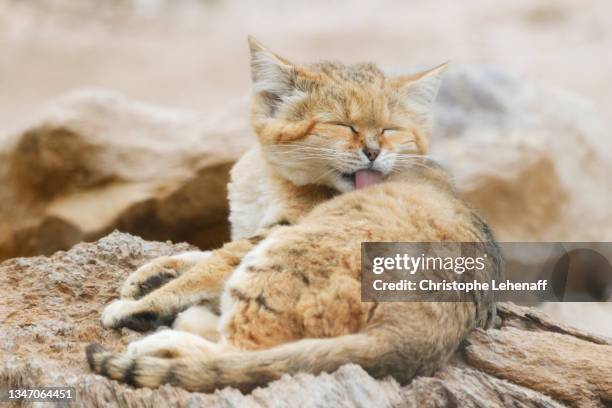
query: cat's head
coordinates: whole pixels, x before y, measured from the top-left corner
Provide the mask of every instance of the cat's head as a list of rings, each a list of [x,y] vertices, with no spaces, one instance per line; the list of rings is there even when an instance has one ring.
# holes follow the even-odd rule
[[[337,63],[325,62],[304,66],[295,64],[271,52],[254,39],[249,38],[254,96],[252,112],[252,122],[259,139],[265,159],[284,177],[298,185],[315,184],[325,185],[341,192],[347,192],[381,179],[410,165],[416,155],[426,154],[432,127],[432,106],[437,93],[445,65],[418,74],[388,77],[372,63],[347,66]]]

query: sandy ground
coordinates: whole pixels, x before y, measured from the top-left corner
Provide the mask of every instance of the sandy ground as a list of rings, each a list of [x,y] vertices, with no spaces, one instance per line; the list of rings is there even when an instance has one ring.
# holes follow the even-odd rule
[[[119,90],[134,98],[157,104],[191,108],[204,114],[223,108],[249,90],[248,58],[246,36],[251,33],[278,52],[297,61],[310,61],[323,58],[351,62],[373,60],[385,67],[394,68],[447,61],[496,65],[541,82],[587,96],[606,114],[612,114],[612,95],[608,76],[612,69],[612,2],[605,0],[582,2],[567,0],[533,2],[529,0],[502,1],[470,0],[459,2],[414,0],[369,2],[306,0],[296,1],[267,0],[252,2],[234,0],[200,1],[191,0],[73,1],[60,0],[30,1],[0,0],[0,137],[35,112],[47,101],[67,91],[82,87],[105,87]]]

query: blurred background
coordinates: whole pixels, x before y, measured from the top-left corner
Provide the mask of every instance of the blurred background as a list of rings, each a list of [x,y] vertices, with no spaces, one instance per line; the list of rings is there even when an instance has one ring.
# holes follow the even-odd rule
[[[372,60],[388,71],[399,72],[451,60],[437,103],[433,154],[452,170],[461,193],[485,216],[501,241],[612,241],[612,150],[610,118],[612,113],[612,3],[608,0],[503,1],[465,0],[460,2],[420,0],[343,1],[133,0],[0,0],[0,259],[51,253],[69,248],[78,242],[95,240],[117,229],[152,240],[186,241],[202,248],[216,247],[229,238],[226,186],[230,167],[255,141],[248,124],[249,73],[247,35],[253,35],[274,51],[297,63],[328,59],[350,63]],[[593,308],[550,306],[547,310],[559,318],[592,331],[612,335],[609,311],[601,304],[592,304]]]
[[[133,98],[151,103],[196,109],[202,111],[215,110],[245,94],[249,86],[248,59],[246,36],[251,33],[275,51],[291,59],[305,62],[320,59],[335,59],[347,62],[371,60],[389,68],[418,64],[431,65],[446,61],[494,65],[534,80],[588,97],[607,115],[612,114],[612,98],[608,76],[612,69],[612,3],[607,0],[575,1],[571,0],[539,1],[524,0],[506,1],[467,0],[458,2],[417,0],[407,1],[386,0],[367,2],[314,0],[304,1],[265,0],[255,2],[232,0],[0,0],[0,132],[18,123],[49,100],[67,91],[82,87],[103,87],[118,90]]]

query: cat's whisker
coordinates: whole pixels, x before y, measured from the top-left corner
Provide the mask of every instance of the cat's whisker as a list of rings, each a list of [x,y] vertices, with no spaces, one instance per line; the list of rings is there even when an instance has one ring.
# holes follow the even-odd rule
[[[418,162],[414,162],[412,163],[403,163],[399,165],[395,165],[392,171],[393,173],[397,173],[413,168],[431,169],[435,169],[437,167],[424,163]]]
[[[314,180],[314,184],[318,183],[320,181],[324,178],[336,171],[337,171],[336,169],[332,168],[323,173]]]
[[[282,150],[297,149],[302,150],[306,150],[329,151],[335,151],[335,149],[327,147],[316,146],[295,144],[282,144],[284,145],[269,146],[265,149],[272,150],[270,149]]]
[[[431,158],[429,157],[431,156],[422,154],[414,153],[402,153],[401,151],[396,153],[396,157],[401,157],[420,158]]]
[[[293,153],[291,154],[283,154],[280,156],[295,157],[296,159],[305,158],[325,158],[335,160],[348,160],[352,159],[349,157],[345,157],[338,155],[331,154],[311,153]]]

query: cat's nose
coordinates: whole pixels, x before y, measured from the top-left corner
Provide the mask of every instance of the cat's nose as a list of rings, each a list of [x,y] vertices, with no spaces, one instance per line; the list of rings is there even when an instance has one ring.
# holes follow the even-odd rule
[[[380,153],[380,149],[373,149],[365,147],[363,150],[364,153],[369,160],[373,162],[379,155]]]

